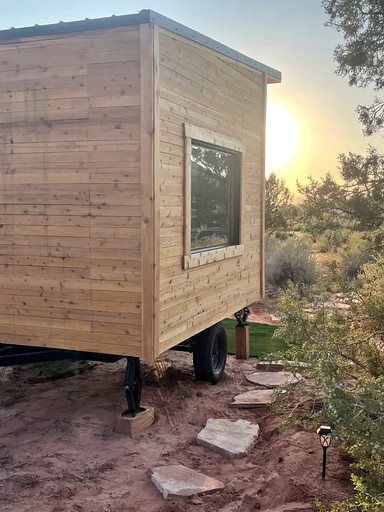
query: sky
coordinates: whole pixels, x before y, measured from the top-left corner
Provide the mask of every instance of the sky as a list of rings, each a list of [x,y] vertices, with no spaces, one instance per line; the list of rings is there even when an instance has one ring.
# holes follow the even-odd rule
[[[145,9],[152,9],[282,72],[282,83],[270,85],[268,91],[267,122],[267,148],[266,171],[277,173],[293,190],[297,179],[303,184],[309,175],[319,178],[328,172],[337,174],[338,154],[351,152],[364,154],[369,144],[384,152],[384,139],[382,135],[364,137],[355,110],[358,104],[369,104],[376,95],[373,89],[349,88],[347,79],[335,75],[336,64],[333,60],[333,49],[343,38],[332,28],[323,26],[327,19],[319,0],[146,0],[147,4],[139,0],[66,0],[60,3],[49,0],[0,0],[0,28],[18,27],[122,14],[130,14]]]

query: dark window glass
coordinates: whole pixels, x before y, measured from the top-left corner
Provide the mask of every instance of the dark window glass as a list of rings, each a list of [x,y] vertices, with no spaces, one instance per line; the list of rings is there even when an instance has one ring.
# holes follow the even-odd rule
[[[191,164],[191,247],[192,251],[238,244],[239,240],[239,200],[240,168],[240,154],[213,146],[204,145],[198,142],[192,141]]]

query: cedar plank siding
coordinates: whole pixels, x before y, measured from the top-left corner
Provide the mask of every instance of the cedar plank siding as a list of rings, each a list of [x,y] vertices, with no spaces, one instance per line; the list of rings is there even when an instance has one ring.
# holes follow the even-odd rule
[[[264,163],[265,96],[266,82],[264,74],[249,68],[209,49],[161,29],[160,34],[160,70],[159,74],[160,96],[160,151],[158,176],[160,196],[160,287],[159,323],[160,352],[197,333],[254,301],[260,296],[263,288],[260,251],[263,232],[262,203],[263,197]],[[184,122],[239,141],[244,145],[242,187],[242,216],[241,227],[244,252],[241,256],[184,270],[182,265],[184,253],[183,232],[184,214]]]
[[[142,302],[141,141],[140,26],[132,26],[2,42],[0,50],[0,342],[101,352],[142,356]]]
[[[150,359],[228,316],[260,297],[263,287],[263,205],[266,74],[153,24],[144,24],[0,41],[0,343],[18,344],[134,356]],[[228,248],[224,259],[203,255],[210,263],[195,263],[185,270],[185,123],[240,143],[245,149],[242,160],[241,247]]]

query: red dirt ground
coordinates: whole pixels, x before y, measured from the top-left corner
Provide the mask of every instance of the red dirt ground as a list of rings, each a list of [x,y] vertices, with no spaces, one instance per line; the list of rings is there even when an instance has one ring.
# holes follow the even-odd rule
[[[235,394],[253,388],[243,376],[255,367],[255,360],[243,362],[230,357],[224,379],[216,386],[194,381],[190,354],[167,353],[150,366],[144,366],[145,381],[142,403],[152,405],[156,411],[156,423],[134,439],[113,433],[114,417],[125,409],[123,390],[124,361],[112,364],[85,364],[83,373],[58,379],[50,364],[0,370],[0,507],[2,512],[125,512],[253,511],[257,509],[266,512],[313,511],[315,499],[341,499],[347,492],[345,485],[347,470],[346,463],[335,444],[329,449],[328,476],[324,482],[321,478],[321,451],[317,434],[300,430],[283,433],[279,432],[280,419],[267,408],[258,410],[240,410],[229,407],[228,403]],[[246,458],[231,460],[197,445],[194,439],[209,417],[234,419],[243,418],[260,424],[261,434],[256,446]],[[225,484],[225,490],[208,496],[196,497],[184,501],[164,500],[150,480],[150,467],[179,463],[219,479]]]
[[[271,325],[278,325],[279,323],[279,319],[275,316],[265,311],[263,306],[260,307],[252,307],[251,306],[249,315],[247,321],[251,323],[259,323]]]

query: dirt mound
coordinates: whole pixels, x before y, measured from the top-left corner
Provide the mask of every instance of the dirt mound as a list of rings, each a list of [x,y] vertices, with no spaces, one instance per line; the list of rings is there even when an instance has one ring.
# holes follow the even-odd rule
[[[92,365],[85,372],[57,380],[51,380],[48,369],[36,379],[36,367],[29,366],[0,373],[0,498],[3,512],[73,512],[131,512],[238,511],[277,511],[312,510],[315,498],[341,499],[347,491],[341,482],[345,475],[345,465],[335,444],[329,449],[328,478],[323,482],[321,478],[321,452],[316,434],[298,430],[284,433],[279,432],[280,419],[267,409],[247,410],[232,409],[228,405],[234,395],[253,388],[244,378],[254,361],[241,362],[230,356],[224,380],[215,386],[194,381],[190,354],[168,353],[151,365],[143,366],[144,382],[142,402],[156,409],[156,423],[134,439],[115,434],[113,430],[115,416],[126,408],[123,392],[124,362]],[[196,444],[195,439],[208,418],[245,419],[259,423],[261,430],[260,438],[252,452],[244,459],[229,460]],[[221,480],[225,485],[225,490],[208,496],[191,498],[185,501],[165,501],[150,480],[149,468],[168,464],[181,464]]]

